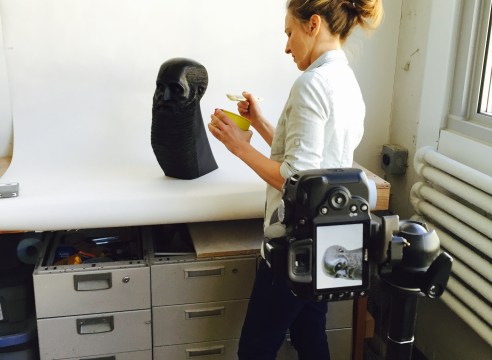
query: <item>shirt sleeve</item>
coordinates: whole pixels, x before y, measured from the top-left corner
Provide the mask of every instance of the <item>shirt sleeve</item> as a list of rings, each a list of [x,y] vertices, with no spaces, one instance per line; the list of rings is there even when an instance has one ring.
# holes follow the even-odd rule
[[[285,139],[285,149],[284,160],[281,165],[280,172],[283,177],[287,178],[299,171],[316,168],[319,168],[322,161],[322,157],[325,139],[324,138],[324,129],[329,117],[329,103],[330,91],[326,84],[322,84],[322,79],[315,73],[305,73],[294,83],[286,110]]]

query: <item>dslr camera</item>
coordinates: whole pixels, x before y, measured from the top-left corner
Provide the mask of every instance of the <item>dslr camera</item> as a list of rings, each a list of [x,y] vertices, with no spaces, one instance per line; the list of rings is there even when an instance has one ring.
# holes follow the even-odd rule
[[[341,169],[325,169],[301,171],[287,179],[284,185],[282,200],[278,210],[279,220],[286,226],[286,235],[278,238],[271,239],[263,245],[264,258],[276,275],[285,277],[294,293],[302,298],[333,301],[349,299],[364,295],[369,286],[369,268],[368,249],[371,232],[371,223],[369,199],[369,182],[364,172],[360,169],[345,168]]]

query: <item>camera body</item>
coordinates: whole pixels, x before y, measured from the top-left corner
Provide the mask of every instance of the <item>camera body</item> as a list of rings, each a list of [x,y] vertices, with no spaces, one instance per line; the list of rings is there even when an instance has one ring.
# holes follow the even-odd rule
[[[342,169],[322,169],[301,171],[287,179],[284,185],[282,201],[278,209],[279,219],[286,227],[286,235],[266,242],[263,249],[265,259],[276,275],[285,276],[293,292],[301,298],[333,301],[353,298],[363,295],[369,286],[369,267],[368,250],[371,228],[368,179],[361,169],[344,168]]]

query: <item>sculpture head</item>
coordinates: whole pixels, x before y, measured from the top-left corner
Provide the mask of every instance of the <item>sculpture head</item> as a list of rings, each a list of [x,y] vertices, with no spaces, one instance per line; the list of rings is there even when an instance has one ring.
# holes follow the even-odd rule
[[[182,179],[194,179],[217,169],[217,164],[212,153],[205,129],[200,108],[200,101],[206,90],[208,83],[208,76],[205,67],[197,62],[186,58],[174,58],[164,62],[159,69],[153,101],[152,115],[151,144],[159,164],[166,176]]]
[[[327,248],[323,258],[325,274],[336,278],[357,279],[361,279],[362,267],[362,260],[360,257],[361,249],[348,250],[344,247],[339,245],[335,245]]]
[[[153,111],[161,111],[175,113],[183,115],[194,112],[208,85],[208,75],[204,66],[192,60],[184,58],[173,58],[163,63],[160,68],[156,82],[156,88],[153,100]]]

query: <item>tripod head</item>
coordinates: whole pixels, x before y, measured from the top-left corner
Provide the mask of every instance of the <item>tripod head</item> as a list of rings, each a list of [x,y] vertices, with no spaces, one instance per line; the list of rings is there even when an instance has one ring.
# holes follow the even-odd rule
[[[380,227],[376,231],[376,240],[373,244],[373,250],[371,259],[380,264],[379,271],[380,278],[387,283],[399,289],[411,292],[421,293],[431,298],[437,298],[441,296],[445,289],[451,272],[452,258],[445,252],[440,253],[440,242],[435,230],[429,230],[425,223],[407,220],[400,221],[397,215],[383,216]]]

